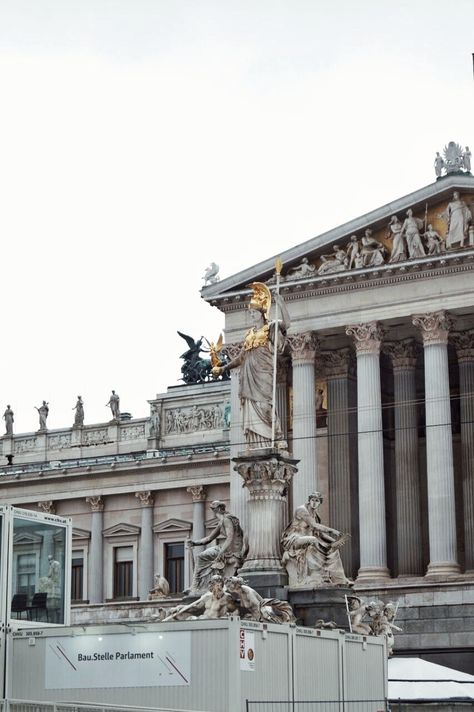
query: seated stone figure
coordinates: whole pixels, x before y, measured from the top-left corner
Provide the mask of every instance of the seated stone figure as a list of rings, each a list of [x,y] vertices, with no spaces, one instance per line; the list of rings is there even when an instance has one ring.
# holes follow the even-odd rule
[[[170,589],[168,581],[159,573],[155,573],[154,578],[154,584],[153,589],[150,590],[148,596],[148,600],[153,600],[166,597],[170,594]]]
[[[198,593],[205,591],[213,574],[221,574],[225,576],[236,574],[243,563],[244,549],[243,533],[238,518],[228,513],[223,502],[217,500],[212,502],[210,506],[218,520],[218,524],[208,536],[196,541],[188,540],[187,545],[189,547],[208,544],[219,537],[223,537],[223,541],[216,546],[210,547],[197,556],[194,566],[194,573],[191,588],[191,593]]]
[[[288,602],[275,599],[266,599],[259,595],[254,589],[247,585],[242,577],[238,576],[234,576],[225,580],[226,588],[236,600],[241,617],[257,621],[263,621],[275,623],[294,623],[296,620],[291,607]]]
[[[282,562],[288,573],[290,586],[309,587],[319,587],[339,585],[344,587],[353,584],[345,575],[338,549],[344,544],[348,536],[336,530],[321,524],[319,515],[317,511],[323,500],[322,496],[318,491],[309,495],[307,503],[297,508],[293,519],[283,532],[282,539],[282,547],[284,551]]]

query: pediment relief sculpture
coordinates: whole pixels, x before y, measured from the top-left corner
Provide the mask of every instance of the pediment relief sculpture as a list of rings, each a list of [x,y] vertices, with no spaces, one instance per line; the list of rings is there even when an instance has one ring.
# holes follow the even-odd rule
[[[430,206],[426,205],[424,210],[409,208],[403,213],[393,214],[385,225],[365,229],[364,234],[352,234],[348,242],[343,236],[322,255],[311,257],[303,257],[299,263],[289,268],[282,278],[286,282],[320,276],[337,274],[357,269],[363,269],[404,262],[416,259],[440,255],[456,250],[474,248],[474,195],[468,194],[462,196],[459,191],[455,191],[447,202]]]

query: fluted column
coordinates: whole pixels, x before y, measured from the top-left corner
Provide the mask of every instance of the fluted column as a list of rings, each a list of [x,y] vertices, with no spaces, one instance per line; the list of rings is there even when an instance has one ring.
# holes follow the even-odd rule
[[[422,550],[419,467],[417,413],[416,398],[416,372],[417,346],[415,341],[411,339],[385,343],[383,349],[392,359],[394,378],[395,460],[395,477],[397,532],[397,549],[398,575],[422,575]]]
[[[457,354],[459,367],[460,385],[460,408],[462,467],[463,495],[464,538],[465,554],[465,571],[474,574],[474,425],[474,329],[465,332],[453,334],[453,339]]]
[[[193,520],[192,539],[195,541],[204,538],[205,534],[205,513],[206,491],[205,487],[201,485],[187,487],[187,492],[192,495],[193,507]],[[205,548],[202,546],[195,546],[193,549],[194,558]]]
[[[287,360],[282,357],[278,361],[277,377],[276,400],[276,410],[279,416],[282,431],[284,439],[286,440],[288,436],[288,408],[287,404],[288,400],[287,396],[288,386],[288,365]]]
[[[293,504],[294,508],[306,502],[309,494],[317,489],[318,478],[317,474],[316,407],[315,364],[316,353],[318,346],[317,338],[310,332],[288,336],[288,340],[291,350],[293,369],[293,457],[299,461],[297,473],[293,481]]]
[[[40,576],[47,576],[48,574],[50,564],[48,558],[49,555],[54,556],[54,531],[51,527],[43,531],[42,551],[42,555],[40,559]],[[46,500],[44,501],[38,502],[38,508],[43,512],[47,514],[55,514],[56,510],[55,503],[51,500]]]
[[[239,390],[240,368],[234,368],[231,372],[231,392],[230,396],[231,410],[230,437],[230,511],[239,518],[241,525],[245,532],[246,528],[248,515],[248,492],[242,486],[241,479],[234,470],[232,461],[245,449],[245,441],[242,427],[241,408],[239,396]],[[243,344],[238,343],[236,344],[226,344],[223,348],[223,353],[231,360],[239,354]]]
[[[458,573],[455,510],[455,498],[449,379],[448,356],[447,347],[450,322],[448,315],[443,311],[413,316],[413,322],[420,330],[423,340],[425,368],[426,447],[430,561],[427,574],[433,576],[445,576]]]
[[[86,502],[90,505],[91,511],[91,537],[89,559],[88,592],[90,603],[103,603],[103,518],[104,502],[101,496],[86,497]]]
[[[360,567],[358,577],[359,581],[385,580],[390,575],[387,566],[384,468],[382,416],[381,407],[380,354],[383,331],[379,323],[374,321],[366,324],[350,325],[345,332],[354,339],[357,357],[358,470],[359,476]]]
[[[329,524],[340,531],[350,533],[351,537],[340,551],[346,575],[351,576],[358,561],[358,514],[355,510],[357,499],[357,462],[355,455],[357,444],[357,429],[355,367],[354,358],[349,347],[335,351],[325,352],[323,356],[327,383],[328,468]]]
[[[154,574],[153,527],[153,512],[154,498],[151,491],[141,491],[135,493],[136,498],[138,499],[142,508],[141,519],[141,531],[138,566],[138,593],[140,600],[147,600],[149,592],[153,588]]]

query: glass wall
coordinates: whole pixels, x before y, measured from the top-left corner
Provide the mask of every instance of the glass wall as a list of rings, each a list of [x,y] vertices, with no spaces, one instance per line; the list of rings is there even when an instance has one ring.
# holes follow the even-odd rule
[[[65,620],[66,550],[66,528],[32,516],[31,519],[14,515],[12,532],[11,615],[12,619],[34,622],[64,624]]]

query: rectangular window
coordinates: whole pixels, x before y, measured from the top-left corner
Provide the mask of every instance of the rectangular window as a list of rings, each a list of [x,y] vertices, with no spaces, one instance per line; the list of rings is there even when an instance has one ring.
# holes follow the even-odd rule
[[[170,593],[176,593],[184,591],[184,545],[183,541],[178,543],[169,543],[165,544],[165,577],[168,581],[170,586]]]
[[[129,598],[133,597],[133,547],[129,546],[117,547],[114,550],[114,591],[113,595],[114,599]]]
[[[22,594],[26,594],[29,602],[31,600],[35,592],[36,576],[36,557],[34,553],[19,554],[17,560],[17,579],[16,592]]]
[[[84,556],[82,551],[72,551],[72,563],[71,586],[71,600],[75,601],[79,601],[83,600],[84,596],[83,584],[84,578]]]

